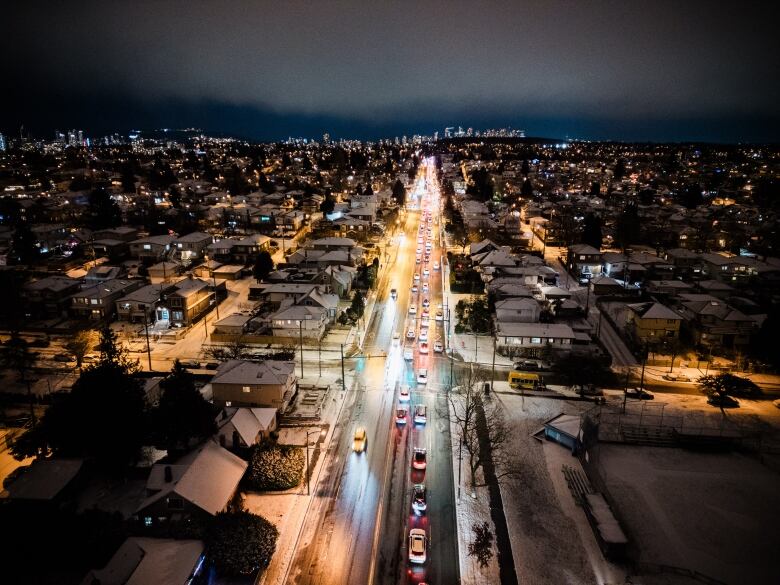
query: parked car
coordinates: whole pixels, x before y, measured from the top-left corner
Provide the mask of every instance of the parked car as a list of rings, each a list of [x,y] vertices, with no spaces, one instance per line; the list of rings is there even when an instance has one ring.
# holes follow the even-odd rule
[[[652,400],[656,397],[652,393],[640,388],[630,388],[626,390],[626,396],[630,398],[642,400]]]
[[[423,529],[418,528],[414,528],[409,531],[409,562],[417,564],[424,564],[427,559],[427,546],[425,532]]]
[[[353,451],[357,453],[361,453],[365,451],[367,439],[366,435],[366,431],[364,427],[357,427],[354,434],[353,443]]]
[[[415,448],[412,460],[412,467],[418,470],[422,470],[426,469],[427,465],[427,454],[426,449],[422,448]]]
[[[721,408],[737,408],[741,405],[738,400],[730,396],[726,395],[720,396],[715,395],[711,396],[706,400],[708,404]]]
[[[417,514],[425,512],[427,509],[427,491],[424,484],[415,484],[413,488],[412,503],[412,507]]]

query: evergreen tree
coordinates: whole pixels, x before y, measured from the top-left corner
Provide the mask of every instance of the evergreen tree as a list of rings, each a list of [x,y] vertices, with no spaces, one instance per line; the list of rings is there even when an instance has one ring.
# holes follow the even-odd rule
[[[406,190],[402,182],[398,178],[393,185],[392,190],[393,196],[399,205],[403,206],[406,201]]]
[[[262,250],[256,257],[253,269],[253,275],[258,282],[265,280],[274,268],[274,263],[270,254],[267,250]]]
[[[93,190],[89,196],[87,208],[85,212],[85,222],[87,226],[94,230],[104,229],[119,226],[122,222],[121,210],[117,204],[103,188]]]
[[[37,246],[37,240],[26,222],[19,222],[14,231],[12,238],[12,258],[15,264],[31,265],[40,257],[39,249]]]
[[[624,250],[632,244],[639,242],[640,232],[640,223],[637,206],[634,202],[628,202],[617,221],[615,233],[615,242]]]
[[[581,242],[591,246],[598,250],[600,250],[602,243],[602,223],[600,218],[591,212],[586,215],[584,221],[583,230],[581,238]]]

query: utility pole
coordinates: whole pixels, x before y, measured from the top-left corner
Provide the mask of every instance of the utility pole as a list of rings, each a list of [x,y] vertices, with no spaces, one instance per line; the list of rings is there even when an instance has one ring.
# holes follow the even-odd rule
[[[492,365],[491,376],[490,389],[492,390],[494,389],[495,371],[496,343],[496,339],[494,335],[493,340],[493,344]]]
[[[342,390],[344,393],[346,389],[345,386],[345,379],[344,358],[344,353],[343,351],[344,347],[343,342],[340,346],[341,354],[341,366]]]
[[[321,361],[321,340],[322,339],[318,340],[318,372],[320,379],[322,374],[321,369],[322,364]]]
[[[640,390],[643,390],[643,382],[644,378],[646,361],[647,357],[647,346],[646,343],[643,347],[642,364],[640,380]]]
[[[302,327],[303,321],[299,319],[299,339],[300,345],[301,367],[301,378],[305,377],[304,376],[303,361],[303,354],[302,331]]]
[[[627,397],[627,392],[629,380],[630,371],[630,367],[626,366],[626,375],[624,387],[624,395],[622,409],[622,413],[625,414]]]
[[[152,370],[152,364],[150,346],[150,341],[148,327],[148,309],[145,308],[144,313],[144,320],[146,341],[147,347],[148,363],[150,373]],[[205,318],[204,323],[205,325]]]

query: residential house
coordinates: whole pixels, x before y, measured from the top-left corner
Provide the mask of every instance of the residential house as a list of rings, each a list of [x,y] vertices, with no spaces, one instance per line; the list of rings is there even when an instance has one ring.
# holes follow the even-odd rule
[[[69,459],[51,458],[49,459],[36,459],[30,465],[23,469],[22,473],[6,486],[3,497],[11,501],[32,505],[43,505],[57,507],[64,505],[75,497],[81,480],[84,463],[83,459]]]
[[[168,254],[176,239],[176,236],[166,235],[159,235],[155,236],[149,236],[137,239],[130,242],[130,253],[132,257],[142,260],[155,262],[161,260],[164,256]]]
[[[248,264],[252,263],[259,252],[264,250],[269,252],[270,246],[270,237],[260,234],[252,234],[241,239],[236,242],[232,250],[232,261],[237,263]]]
[[[683,318],[673,310],[658,302],[627,304],[626,321],[626,331],[635,341],[641,344],[658,344],[679,339],[680,328]]]
[[[176,257],[184,263],[187,264],[200,259],[205,255],[209,245],[213,243],[213,236],[204,232],[192,232],[177,239],[174,244],[176,252]]]
[[[114,279],[85,288],[71,295],[70,313],[75,319],[108,320],[114,316],[116,309],[116,301],[131,292],[141,287],[144,283],[139,280]]]
[[[540,315],[540,306],[538,302],[531,298],[509,298],[496,301],[495,308],[496,320],[505,323],[518,322],[531,323],[538,322]]]
[[[624,285],[614,279],[609,277],[603,273],[590,279],[589,284],[590,289],[594,295],[607,295],[620,294],[624,292]]]
[[[153,265],[148,268],[148,276],[151,283],[156,284],[165,283],[176,279],[182,270],[182,266],[175,262],[162,261]]]
[[[235,455],[210,440],[173,463],[158,463],[152,466],[146,485],[146,496],[137,509],[134,515],[147,527],[166,520],[176,521],[194,517],[210,517],[227,509],[235,493],[239,483],[247,467],[247,463]]]
[[[270,434],[277,429],[277,408],[224,407],[216,417],[218,429],[215,439],[223,447],[230,449],[246,448],[269,438]]]
[[[93,569],[81,580],[81,585],[192,585],[206,570],[203,561],[205,557],[205,543],[200,540],[181,540],[139,537],[132,536],[127,538],[103,569]]]
[[[562,350],[568,350],[576,338],[576,334],[570,326],[562,324],[528,323],[506,322],[496,321],[496,337],[497,347],[503,355],[516,355],[537,356],[550,348]]]
[[[682,248],[676,248],[665,251],[664,258],[674,266],[674,274],[678,277],[689,278],[693,276],[700,275],[702,271],[703,264],[700,258],[700,254],[688,249]]]
[[[206,247],[206,253],[209,259],[222,263],[229,263],[233,261],[233,250],[239,240],[228,238],[216,241]]]
[[[217,301],[217,292],[210,282],[191,277],[177,282],[171,291],[163,295],[157,309],[157,319],[165,321],[169,321],[171,327],[181,327],[188,326],[197,321],[213,307]]]
[[[71,303],[71,296],[80,289],[80,281],[64,276],[49,276],[27,283],[23,287],[23,299],[26,306],[26,313],[37,319],[57,318],[66,316]]]
[[[648,293],[661,297],[670,298],[678,296],[681,294],[692,292],[693,288],[692,284],[684,282],[680,280],[651,280],[646,283],[646,289]]]
[[[169,283],[166,287],[162,287],[158,284],[152,284],[144,286],[120,298],[116,302],[116,311],[118,320],[134,323],[141,323],[148,322],[152,325],[155,321],[157,316],[156,307],[162,296],[173,290],[174,286]]]
[[[586,244],[576,244],[569,247],[567,253],[567,269],[578,278],[585,278],[589,279],[602,272],[603,257],[599,250]]]
[[[211,381],[214,403],[220,407],[231,406],[264,407],[276,408],[281,412],[285,411],[293,399],[297,389],[297,381],[294,373],[295,363],[270,360],[255,362],[239,360],[231,360],[221,364]]]
[[[109,280],[120,279],[124,274],[124,269],[119,266],[114,266],[106,264],[102,264],[93,267],[89,269],[84,277],[84,283],[88,285],[98,284]]]
[[[117,227],[98,230],[93,233],[93,237],[95,241],[104,239],[121,241],[122,242],[129,243],[138,238],[138,230],[128,226],[119,226]]]
[[[295,339],[302,337],[311,340],[320,340],[323,336],[328,319],[327,314],[327,309],[317,306],[292,305],[284,306],[270,316],[269,320],[271,321],[274,337]]]
[[[687,294],[680,296],[680,310],[696,344],[714,350],[724,349],[729,350],[737,350],[745,348],[749,343],[752,335],[756,329],[757,323],[754,319],[713,296],[704,294]]]

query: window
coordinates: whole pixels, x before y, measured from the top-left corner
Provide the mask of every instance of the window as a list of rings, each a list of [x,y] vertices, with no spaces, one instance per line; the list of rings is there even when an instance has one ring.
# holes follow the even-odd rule
[[[144,517],[144,524],[147,528],[148,527],[152,526],[152,517]]]
[[[151,250],[151,244],[144,244],[143,247],[144,250]]]
[[[246,393],[252,392],[251,391],[251,387],[249,386],[243,386],[242,389],[243,392]]]
[[[541,344],[541,338],[537,337],[531,337],[530,339],[530,343],[533,344]]]
[[[94,299],[90,299],[90,303],[93,305],[95,305],[99,304],[99,301],[100,300],[92,298]]]

